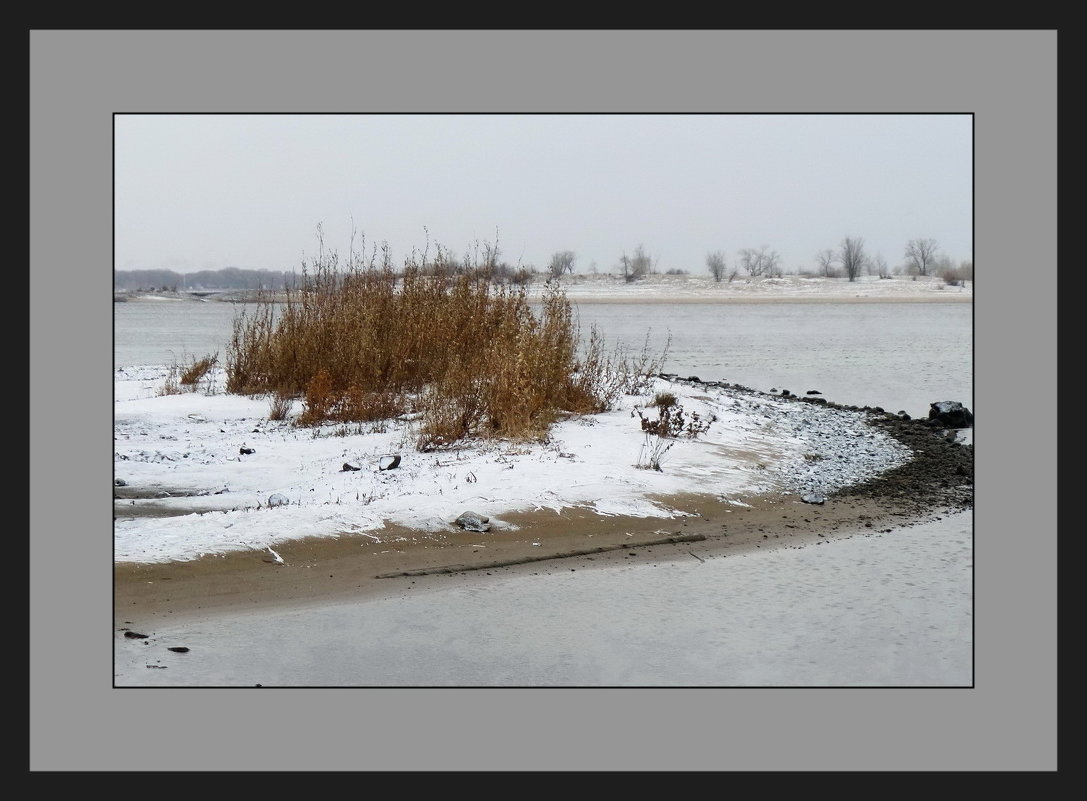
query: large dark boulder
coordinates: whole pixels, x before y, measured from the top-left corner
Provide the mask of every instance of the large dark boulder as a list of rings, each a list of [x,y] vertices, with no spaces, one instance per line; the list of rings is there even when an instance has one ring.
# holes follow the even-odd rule
[[[930,403],[929,420],[940,425],[951,428],[962,428],[971,427],[973,422],[973,414],[958,401],[942,401]]]

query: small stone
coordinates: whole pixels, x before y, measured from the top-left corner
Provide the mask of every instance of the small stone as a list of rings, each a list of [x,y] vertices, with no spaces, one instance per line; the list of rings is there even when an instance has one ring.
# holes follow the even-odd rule
[[[350,471],[357,471],[361,470],[361,466],[349,462],[345,462],[342,466],[341,471],[345,472]]]
[[[186,653],[190,650],[188,647],[180,646],[175,647],[169,647],[168,650],[173,652],[182,653]]]
[[[269,497],[267,504],[270,507],[274,507],[286,505],[290,502],[287,497],[279,493],[275,493]]]
[[[825,503],[826,498],[822,494],[816,493],[809,493],[801,496],[802,501],[809,504],[821,505]]]
[[[388,456],[383,456],[379,461],[379,470],[383,471],[395,469],[400,466],[401,458],[399,455],[390,455]]]
[[[131,631],[125,631],[124,635],[126,638],[137,639],[146,639],[149,635],[144,634]]]
[[[239,450],[240,454],[245,455],[253,454],[255,451],[254,449],[242,446]]]
[[[127,482],[124,479],[120,478],[116,478],[114,484],[115,482],[115,486],[127,486]]]
[[[463,529],[467,530],[485,532],[489,530],[490,526],[488,517],[471,511],[466,511],[459,516],[454,522]]]

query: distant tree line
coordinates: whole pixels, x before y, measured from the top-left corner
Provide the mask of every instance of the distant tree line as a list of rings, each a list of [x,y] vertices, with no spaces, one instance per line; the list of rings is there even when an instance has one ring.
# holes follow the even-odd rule
[[[891,269],[881,253],[872,254],[866,253],[863,237],[845,236],[837,249],[825,248],[815,253],[816,274],[828,278],[846,277],[852,283],[863,273],[884,278],[904,274],[915,276],[939,275],[949,284],[960,284],[973,279],[973,263],[969,259],[955,265],[948,256],[939,254],[939,243],[933,239],[913,239],[906,244],[904,252],[905,264]],[[738,251],[736,266],[730,269],[727,264],[725,252],[718,250],[707,255],[705,265],[715,281],[734,280],[741,270],[753,277],[780,277],[783,273],[780,256],[764,244],[760,249],[746,248]],[[798,274],[810,274],[799,267]]]
[[[118,290],[144,291],[183,291],[191,289],[255,290],[260,289],[277,290],[286,286],[295,287],[301,283],[301,276],[293,272],[235,268],[231,267],[218,270],[205,270],[181,273],[172,270],[156,269],[114,271],[114,288]]]
[[[973,262],[968,260],[956,264],[941,252],[935,239],[912,239],[905,245],[904,264],[891,268],[881,253],[866,253],[864,239],[846,235],[836,248],[825,248],[814,254],[815,274],[829,278],[845,277],[854,282],[864,273],[882,278],[905,274],[916,276],[938,275],[951,284],[973,279]],[[305,280],[305,272],[243,269],[231,268],[181,273],[163,269],[114,271],[114,289],[132,291],[245,290],[299,288]],[[423,273],[474,274],[485,275],[496,283],[524,285],[535,280],[538,273],[532,266],[514,266],[499,260],[500,251],[496,243],[476,243],[476,252],[468,252],[459,260],[448,250],[438,247],[436,256],[414,253],[409,263]],[[765,244],[758,248],[740,248],[733,264],[728,263],[726,252],[719,250],[706,255],[706,267],[716,281],[732,281],[742,272],[752,277],[779,278],[785,273],[780,254]],[[617,266],[618,274],[628,283],[658,272],[659,257],[651,256],[640,243],[630,255],[623,251]],[[553,280],[573,273],[577,257],[573,250],[554,251],[543,274]],[[387,250],[379,265],[392,269]],[[672,268],[665,272],[670,275],[685,275],[687,270]],[[351,265],[366,268],[365,260],[353,259]],[[368,266],[378,266],[376,251]],[[798,274],[812,274],[803,268],[795,268]],[[589,272],[598,272],[594,261]]]

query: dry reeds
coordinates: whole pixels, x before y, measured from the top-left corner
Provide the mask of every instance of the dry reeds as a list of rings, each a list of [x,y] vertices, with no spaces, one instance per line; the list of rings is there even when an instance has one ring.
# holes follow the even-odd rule
[[[226,368],[228,392],[302,397],[304,409],[295,423],[378,421],[409,412],[419,412],[418,447],[424,450],[446,446],[468,437],[541,438],[561,412],[586,413],[610,409],[623,391],[660,368],[660,360],[626,358],[622,353],[606,356],[602,339],[594,329],[584,354],[579,360],[579,338],[569,303],[557,284],[548,284],[535,314],[524,286],[496,280],[492,269],[462,270],[439,249],[438,259],[416,265],[413,257],[401,273],[393,270],[387,260],[365,266],[355,258],[341,271],[335,253],[323,253],[305,269],[300,288],[286,288],[285,301],[276,305],[269,294],[235,319]]]
[[[194,358],[190,366],[183,371],[180,376],[179,381],[182,386],[191,386],[195,385],[208,374],[212,367],[216,365],[218,361],[218,353],[211,355],[207,355],[198,360]]]

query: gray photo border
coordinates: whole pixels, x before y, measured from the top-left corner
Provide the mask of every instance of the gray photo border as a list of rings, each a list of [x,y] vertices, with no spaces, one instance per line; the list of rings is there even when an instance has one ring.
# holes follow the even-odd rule
[[[30,436],[30,770],[622,770],[1054,770],[1056,766],[1056,498],[1057,34],[1055,30],[937,31],[188,31],[30,30]],[[975,115],[975,382],[977,506],[975,512],[975,687],[964,689],[511,689],[113,690],[111,501],[103,488],[112,470],[112,115],[117,112],[722,112],[970,113]]]

